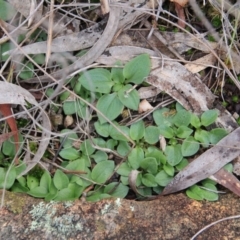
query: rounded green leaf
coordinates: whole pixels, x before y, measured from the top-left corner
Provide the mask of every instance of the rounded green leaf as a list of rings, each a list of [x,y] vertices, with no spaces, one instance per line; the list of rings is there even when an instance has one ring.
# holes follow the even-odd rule
[[[68,188],[65,188],[59,191],[54,199],[54,201],[71,201],[76,199],[76,198],[75,194],[73,190]]]
[[[78,105],[76,101],[65,101],[63,104],[63,110],[65,115],[71,115],[77,112],[78,108]]]
[[[184,109],[177,111],[178,112],[174,115],[173,119],[173,123],[178,127],[183,126],[188,126],[191,120],[191,114],[190,112],[185,110],[186,109]]]
[[[100,135],[104,137],[108,137],[109,135],[109,124],[107,123],[102,124],[98,121],[94,123],[94,125],[96,132]]]
[[[36,187],[27,192],[27,194],[28,194],[34,197],[39,198],[44,198],[48,193],[48,192],[47,188],[41,186],[37,186],[39,187]]]
[[[63,189],[67,187],[69,183],[69,180],[66,174],[64,174],[61,170],[57,169],[55,173],[53,178],[53,182],[56,188],[59,190]]]
[[[124,157],[125,156],[130,152],[131,148],[128,143],[129,142],[123,141],[119,141],[119,143],[117,149],[118,154]]]
[[[148,126],[145,130],[144,136],[144,140],[148,143],[150,144],[154,144],[158,142],[159,140],[159,129],[157,127],[153,126]]]
[[[196,200],[202,200],[204,199],[201,189],[196,185],[191,186],[189,189],[187,189],[186,193],[188,197]]]
[[[225,129],[219,128],[214,128],[216,129],[212,129],[210,132],[210,142],[213,144],[217,144],[221,139],[225,137],[228,133]]]
[[[125,198],[129,190],[129,187],[126,186],[121,183],[113,182],[109,184],[104,188],[104,193],[111,195],[113,197],[121,198]]]
[[[195,132],[194,136],[194,140],[195,139],[201,143],[202,143],[203,148],[204,147],[208,147],[209,146],[210,138],[210,133],[204,130],[200,129],[199,129]]]
[[[142,180],[143,185],[145,185],[147,187],[156,187],[158,186],[155,179],[155,176],[151,175],[153,174],[148,173],[144,174],[143,173]]]
[[[188,156],[192,156],[197,153],[200,147],[199,141],[198,143],[191,135],[190,137],[189,137],[184,140],[181,148],[182,154],[184,157]]]
[[[166,125],[159,125],[158,127],[160,135],[165,137],[166,138],[171,139],[169,138],[173,138],[174,134],[174,132],[172,128]]]
[[[157,161],[159,165],[162,164],[166,164],[167,160],[166,157],[162,151],[157,148],[153,146],[152,146],[148,147],[148,148],[145,154],[145,157],[154,157]]]
[[[80,149],[82,152],[84,154],[88,156],[89,156],[94,153],[95,149],[93,146],[93,145],[89,139],[85,140],[81,143],[80,148]]]
[[[0,168],[0,189],[7,189],[11,188],[15,181],[17,174],[16,176],[16,171],[14,167],[10,167],[12,168],[10,170],[2,168]]]
[[[166,164],[164,165],[163,166],[163,170],[170,176],[174,176],[175,170],[173,166]]]
[[[131,139],[135,141],[135,140],[138,141],[144,136],[145,130],[145,126],[143,121],[141,120],[131,125],[130,130],[130,134],[129,132]]]
[[[153,116],[155,123],[159,126],[165,125],[167,126],[171,126],[172,124],[173,119],[174,115],[174,111],[173,114],[170,109],[166,108],[163,108],[159,109],[153,112]],[[175,112],[176,114],[176,111]]]
[[[191,121],[190,122],[193,127],[198,128],[202,125],[201,124],[199,117],[194,114],[191,114]]]
[[[177,130],[176,132],[176,136],[180,138],[186,138],[192,134],[193,130],[186,126],[180,126]]]
[[[142,148],[140,147],[136,147],[133,149],[132,150],[128,156],[128,161],[132,168],[133,169],[138,169],[140,165],[140,163],[144,158],[144,152]]]
[[[96,69],[98,68],[87,71],[86,71],[80,76],[79,81],[86,89],[93,92],[108,93],[110,92],[113,85],[113,81],[111,79],[111,75],[109,71],[105,69],[100,68]]]
[[[39,187],[39,180],[35,177],[31,175],[27,175],[27,186],[30,190],[37,187],[38,185]]]
[[[40,187],[41,187],[45,188],[48,192],[49,187],[50,189],[51,182],[52,180],[50,175],[48,171],[45,171],[42,176],[40,180]]]
[[[77,160],[72,161],[65,167],[67,170],[74,171],[86,171],[86,164],[84,160],[85,159],[79,159]]]
[[[14,16],[15,16],[16,12],[15,8],[9,3],[3,0],[0,0],[0,19],[4,20],[5,21],[11,20]]]
[[[181,146],[180,144],[176,144],[178,145],[168,146],[166,147],[165,152],[167,158],[167,162],[172,166],[175,166],[180,163],[183,158],[183,156],[181,152]]]
[[[127,138],[120,132],[122,132],[127,136],[129,136],[129,128],[125,126],[119,126],[113,127],[112,125],[110,126],[109,127],[109,132],[112,139],[116,140],[127,141]],[[118,129],[121,131],[116,130]]]
[[[113,120],[118,117],[123,110],[124,106],[119,99],[116,92],[111,94],[106,94],[101,97],[98,101],[96,107],[96,108],[110,120]],[[108,122],[98,113],[97,113],[100,123],[102,124],[106,122]]]
[[[90,156],[94,159],[94,161],[97,163],[108,159],[108,157],[107,153],[99,150],[97,151],[96,152],[96,153]]]
[[[213,110],[209,110],[205,112],[201,115],[201,121],[202,125],[206,127],[213,123],[214,123],[218,116],[218,112],[219,114],[218,110],[214,109]]]
[[[123,74],[123,70],[124,69],[120,68],[113,67],[111,70],[111,76],[112,80],[116,83],[123,83],[125,79],[124,78]]]
[[[74,148],[66,148],[62,149],[59,153],[59,155],[63,158],[67,160],[74,160],[80,157],[79,151],[78,151]]]
[[[63,133],[67,134],[62,137],[60,137],[61,143],[63,142],[63,147],[66,148],[72,147],[72,146],[74,142],[75,141],[80,138],[78,136],[76,133],[76,132],[73,131],[68,129],[64,129],[60,132]]]
[[[97,163],[97,164],[93,169],[91,175],[92,180],[100,184],[105,183],[108,179],[113,173],[114,169],[114,162],[112,161],[107,160]]]
[[[128,177],[130,173],[132,170],[130,166],[129,167],[128,163],[124,162],[124,164],[123,162],[117,170],[117,173],[122,176]]]
[[[140,100],[139,94],[137,90],[135,89],[131,89],[132,87],[132,85],[128,85],[130,84],[127,85],[123,87],[118,91],[118,95],[119,99],[122,103],[125,106],[130,109],[134,110],[138,110],[138,108]]]
[[[155,177],[155,179],[159,186],[163,186],[164,187],[168,185],[168,183],[170,183],[173,178],[174,177],[170,177],[164,170],[161,170]]]
[[[145,77],[146,78],[149,74],[151,69],[151,63],[150,58],[148,54],[143,54],[136,57],[130,61],[126,64],[123,70],[123,74],[126,79],[126,83],[133,82],[131,83],[139,84],[143,82]]]
[[[140,162],[140,167],[146,171],[153,174],[156,174],[158,170],[158,165],[156,159],[152,157],[148,157],[144,159]]]

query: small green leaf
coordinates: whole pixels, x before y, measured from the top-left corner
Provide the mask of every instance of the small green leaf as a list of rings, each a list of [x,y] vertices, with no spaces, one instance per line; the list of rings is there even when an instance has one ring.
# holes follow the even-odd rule
[[[163,165],[163,170],[170,176],[174,176],[175,171],[174,167],[168,164],[164,164],[166,165]]]
[[[234,168],[232,163],[229,163],[225,165],[224,168],[226,170],[231,173],[232,173]]]
[[[86,71],[80,76],[79,81],[86,89],[90,91],[95,92],[105,93],[105,94],[110,92],[113,85],[113,81],[111,79],[111,75],[109,71],[105,69],[100,68],[96,69],[98,68],[87,71]]]
[[[54,199],[54,201],[71,201],[76,199],[76,198],[75,194],[73,190],[68,188],[63,188],[65,189],[62,189],[59,191]]]
[[[148,126],[145,130],[144,136],[144,140],[148,143],[150,144],[154,144],[158,142],[159,140],[159,129],[155,126]]]
[[[153,174],[148,173],[144,174],[143,173],[142,180],[143,185],[145,185],[147,187],[156,187],[158,186],[155,179],[155,176],[151,175]]]
[[[205,189],[201,188],[202,192],[202,194],[203,198],[207,200],[208,201],[217,201],[219,197],[217,191],[217,189],[215,185],[210,183],[205,183],[204,182],[203,187],[207,189]]]
[[[96,107],[96,108],[103,113],[109,120],[113,120],[118,117],[123,110],[124,106],[119,99],[116,92],[111,94],[106,94],[101,97],[98,101]],[[108,122],[98,113],[97,113],[100,123],[102,124],[106,122]]]
[[[171,113],[169,109],[167,108],[163,108],[158,110],[157,110],[153,112],[153,116],[155,123],[159,126],[165,125],[167,126],[171,126],[172,124],[174,115],[172,114]]]
[[[117,172],[119,175],[128,177],[130,173],[132,170],[130,166],[129,167],[128,163],[124,162],[124,164],[123,162],[117,170]]]
[[[105,183],[112,174],[114,170],[114,163],[115,162],[106,160],[107,161],[102,161],[98,163],[97,164],[93,169],[91,175],[92,180],[100,184],[103,183]]]
[[[61,150],[59,154],[62,158],[69,160],[74,160],[80,157],[79,151],[78,151],[74,148],[65,148]]]
[[[188,156],[192,156],[197,153],[200,147],[200,144],[191,136],[190,136],[184,140],[181,148],[182,152],[182,154],[184,157]]]
[[[52,180],[50,175],[49,172],[45,171],[42,176],[40,180],[40,187],[44,188],[44,190],[45,188],[47,192],[48,191],[50,187],[51,183]]]
[[[129,190],[129,187],[126,186],[121,183],[120,184],[116,182],[113,182],[109,184],[104,188],[104,193],[111,195],[113,197],[121,198],[125,198]]]
[[[6,42],[0,45],[0,61],[5,61],[9,58],[9,54],[4,55],[4,53],[12,49],[13,48],[13,44],[9,42]],[[1,13],[1,6],[0,8],[0,15]],[[1,16],[0,18],[1,20]]]
[[[142,148],[140,147],[136,147],[133,149],[132,150],[128,156],[128,161],[132,168],[133,169],[138,169],[140,165],[140,163],[144,158],[144,152]]]
[[[88,156],[89,156],[94,153],[95,149],[92,145],[91,141],[88,139],[86,140],[85,140],[81,143],[80,148],[80,149],[82,152],[84,154]]]
[[[15,16],[16,12],[15,8],[9,3],[3,0],[0,0],[0,19],[4,20],[5,21],[11,20],[14,16]]]
[[[188,127],[184,126],[180,126],[177,130],[176,132],[176,136],[180,138],[186,138],[192,134],[193,130]]]
[[[184,126],[188,126],[190,124],[191,118],[191,113],[188,111],[184,109],[183,109],[181,110],[180,110],[175,114],[173,118],[173,122],[177,127]]]
[[[153,146],[152,146],[148,147],[148,148],[145,154],[145,157],[153,157],[158,161],[156,162],[160,165],[161,164],[166,164],[167,160],[166,156],[162,151],[157,148]]]
[[[172,138],[173,138],[174,134],[174,132],[172,128],[166,125],[159,125],[158,127],[160,135],[164,136],[164,137],[169,139]]]
[[[189,189],[187,189],[186,193],[188,197],[196,200],[202,200],[204,199],[201,189],[196,185],[191,186]]]
[[[132,87],[132,85],[128,85],[130,84],[126,85],[118,91],[118,95],[119,99],[122,103],[125,106],[130,109],[134,110],[138,110],[139,102],[140,104],[140,99],[138,91],[135,89],[131,89]]]
[[[131,148],[128,143],[129,142],[123,141],[119,141],[119,143],[117,149],[118,154],[124,157],[130,152]]]
[[[112,150],[114,150],[115,146],[119,145],[118,144],[118,141],[113,139],[109,139],[106,144],[106,147]]]
[[[96,153],[90,156],[94,159],[94,160],[96,163],[106,160],[108,160],[108,156],[107,153],[99,150],[97,151],[96,152]]]
[[[33,56],[33,58],[34,62],[35,62],[40,65],[44,64],[45,62],[45,54],[37,54]]]
[[[20,71],[19,77],[24,80],[32,78],[34,75],[34,67],[33,63],[29,62],[25,64],[25,65]]]
[[[158,165],[156,159],[152,157],[148,157],[144,159],[140,162],[140,167],[146,171],[153,174],[156,174],[158,170]]]
[[[53,178],[53,182],[56,188],[59,190],[63,189],[67,187],[69,183],[69,180],[66,174],[64,174],[61,170],[57,169],[55,173]]]
[[[181,162],[174,167],[179,171],[185,168],[188,164],[189,163],[187,159],[185,158],[183,158]]]
[[[111,198],[111,195],[103,193],[96,192],[94,193],[89,196],[86,197],[87,201],[92,202],[96,202],[102,200],[102,199]]]
[[[201,115],[201,121],[202,125],[206,127],[215,122],[218,116],[218,112],[219,114],[218,110],[214,109],[213,110],[209,110],[205,112]]]
[[[228,133],[225,129],[219,128],[214,128],[216,129],[212,129],[210,132],[210,141],[212,144],[216,144],[223,138],[228,135]]]
[[[11,188],[15,181],[17,174],[16,176],[16,171],[14,167],[11,167],[9,171],[9,169],[0,168],[0,189],[7,189]]]
[[[15,140],[13,137],[8,138],[10,139],[4,141],[2,147],[2,153],[7,156],[12,157],[14,157],[16,153]],[[23,142],[23,137],[20,133],[19,138],[19,143]]]
[[[125,80],[123,74],[123,70],[124,69],[120,68],[113,67],[111,70],[111,76],[112,80],[116,83],[124,83]]]
[[[201,143],[202,143],[203,148],[204,147],[208,147],[209,146],[210,138],[210,133],[204,130],[200,129],[199,129],[195,132],[194,136],[194,140],[195,139]]]
[[[47,188],[40,186],[38,186],[34,188],[27,192],[27,194],[28,194],[34,197],[39,198],[44,198],[48,193],[48,192]]]
[[[77,101],[65,101],[63,104],[63,110],[65,115],[71,115],[77,112],[78,107],[77,105]]]
[[[27,187],[31,190],[39,186],[39,181],[36,177],[29,175],[27,175]]]
[[[167,146],[165,150],[166,158],[167,156],[167,161],[171,166],[175,166],[180,163],[183,157],[182,153],[181,152],[181,145],[179,144],[177,144],[173,146]]]
[[[131,125],[130,130],[130,134],[129,132],[131,139],[135,141],[135,140],[138,141],[144,136],[145,130],[145,126],[143,121],[141,120]]]
[[[173,178],[168,175],[164,170],[161,170],[155,177],[155,179],[159,186],[163,186],[164,187],[168,185],[168,183],[170,183]]]
[[[127,141],[127,138],[121,133],[122,131],[125,135],[129,136],[129,128],[125,126],[121,126],[115,125],[117,127],[113,127],[112,125],[110,126],[109,127],[109,132],[112,139],[117,140]],[[121,131],[116,130],[118,129]]]
[[[98,121],[94,123],[94,126],[96,131],[100,136],[107,137],[109,136],[109,124],[107,123],[102,124]]]
[[[198,129],[199,127],[200,129],[201,123],[201,122],[199,118],[199,117],[194,114],[191,114],[191,121],[190,122],[192,126]]]
[[[72,161],[65,167],[67,170],[74,171],[85,171],[86,169],[86,165],[84,159],[79,159],[77,160]]]
[[[123,70],[123,74],[126,79],[126,83],[133,82],[131,83],[139,84],[143,82],[145,78],[149,75],[151,67],[151,63],[150,58],[148,54],[143,54],[136,57],[130,61],[126,64]]]

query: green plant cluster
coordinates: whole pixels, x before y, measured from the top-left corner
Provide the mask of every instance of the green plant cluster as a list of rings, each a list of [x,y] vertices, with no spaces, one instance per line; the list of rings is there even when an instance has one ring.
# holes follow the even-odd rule
[[[23,163],[18,166],[5,166],[1,163],[0,174],[0,188],[5,188],[17,192],[23,192],[35,197],[42,198],[46,200],[60,200],[64,201],[77,199],[83,195],[90,201],[96,201],[104,198],[115,197],[123,198],[127,196],[131,184],[135,186],[138,197],[161,193],[164,187],[172,180],[176,173],[185,167],[188,163],[187,157],[194,156],[201,148],[206,148],[211,144],[215,144],[228,133],[224,129],[216,128],[209,130],[209,126],[214,123],[218,115],[218,110],[210,110],[205,112],[199,117],[185,110],[177,103],[172,109],[164,108],[157,110],[153,113],[154,124],[148,125],[142,120],[136,122],[129,127],[120,125],[117,120],[124,108],[137,111],[140,99],[135,87],[143,82],[150,72],[150,57],[146,54],[141,54],[130,61],[124,66],[118,65],[109,70],[101,68],[93,69],[86,71],[77,78],[70,80],[69,84],[73,91],[86,101],[91,103],[96,101],[96,107],[99,111],[93,122],[97,137],[84,140],[78,148],[73,146],[79,137],[76,133],[67,128],[62,130],[66,137],[60,139],[62,143],[62,149],[59,154],[63,161],[60,167],[52,176],[47,171],[41,172],[31,172],[26,176],[16,177],[27,167]],[[69,92],[64,92],[59,99],[63,104],[63,110],[66,115],[74,114],[89,120],[93,118],[86,103],[80,100],[69,100]],[[206,180],[202,186],[194,186],[187,190],[187,196],[197,199],[217,200],[217,196],[215,184]],[[12,141],[6,141],[3,145],[1,155],[10,157],[14,155],[14,146]],[[118,157],[127,159],[120,164],[109,159],[109,152]],[[160,135],[166,142],[166,147],[162,150],[158,147]],[[138,172],[137,177],[130,182],[129,178],[136,169]],[[36,146],[31,145],[33,153]],[[49,89],[47,95],[51,95],[51,89]],[[132,148],[133,141],[136,145]]]

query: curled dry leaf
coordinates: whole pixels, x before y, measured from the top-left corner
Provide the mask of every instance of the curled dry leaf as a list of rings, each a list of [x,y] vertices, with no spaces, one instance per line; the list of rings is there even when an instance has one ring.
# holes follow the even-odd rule
[[[141,113],[148,111],[148,110],[152,110],[153,108],[149,102],[145,99],[143,100],[139,103],[139,105],[138,112]]]

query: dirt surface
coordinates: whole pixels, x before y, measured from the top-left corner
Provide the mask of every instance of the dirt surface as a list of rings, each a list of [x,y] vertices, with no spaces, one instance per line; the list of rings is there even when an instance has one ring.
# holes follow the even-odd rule
[[[46,202],[32,198],[26,195],[6,192],[4,207],[0,211],[0,239],[75,239],[126,239],[152,239],[179,239],[190,239],[198,230],[216,220],[233,215],[237,215],[240,211],[240,202],[237,196],[230,194],[222,195],[218,202],[199,202],[189,199],[183,193],[171,195],[152,201],[134,201],[118,199],[110,199],[94,203],[90,203],[79,200],[74,202],[57,203],[55,202]],[[236,219],[221,222],[206,230],[199,236],[196,239],[212,240],[217,239],[240,239],[240,219]]]

